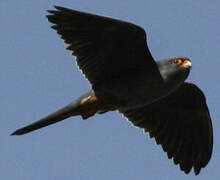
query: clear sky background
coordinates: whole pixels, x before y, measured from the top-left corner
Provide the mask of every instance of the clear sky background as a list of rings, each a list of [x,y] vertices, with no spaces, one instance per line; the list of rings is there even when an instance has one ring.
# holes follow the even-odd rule
[[[219,119],[220,115],[219,107],[220,103],[220,55],[220,0],[204,0],[195,1],[189,0],[137,0],[52,0],[48,1],[42,0],[33,1],[21,0],[0,0],[0,7],[0,112],[0,143],[0,179],[11,180],[109,180],[117,179],[136,180],[184,180],[196,179],[205,180],[209,179],[216,180],[220,178],[220,123]],[[53,5],[58,5],[83,11],[117,18],[132,22],[142,26],[148,32],[148,45],[155,59],[178,56],[186,56],[192,60],[193,66],[191,73],[187,81],[197,84],[205,93],[212,119],[214,131],[214,149],[212,159],[206,168],[202,170],[199,176],[195,177],[193,173],[186,175],[166,157],[160,146],[155,145],[155,142],[140,130],[135,128],[116,112],[107,113],[103,115],[97,115],[85,121],[81,120],[81,117],[74,117],[62,122],[24,136],[16,137],[8,136],[12,131],[37,120],[65,105],[75,99],[80,95],[90,89],[89,85],[77,69],[73,58],[70,52],[65,50],[66,46],[56,33],[50,28],[50,24],[45,17],[47,9],[53,9]]]

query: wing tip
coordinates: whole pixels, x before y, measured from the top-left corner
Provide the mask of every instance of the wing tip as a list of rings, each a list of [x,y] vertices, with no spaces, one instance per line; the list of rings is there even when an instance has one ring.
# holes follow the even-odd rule
[[[56,5],[54,5],[54,8],[58,10],[61,10],[66,9],[66,8]]]
[[[198,168],[194,167],[194,172],[196,176],[199,175],[199,174],[201,170],[201,168]]]
[[[57,13],[62,11],[66,9],[67,8],[62,8],[64,7],[54,5],[54,8],[57,10],[45,10],[51,15],[46,15],[47,18],[56,14]]]
[[[62,7],[60,6],[54,5],[55,10],[56,9],[60,12],[70,12],[74,11],[74,10],[67,8]]]

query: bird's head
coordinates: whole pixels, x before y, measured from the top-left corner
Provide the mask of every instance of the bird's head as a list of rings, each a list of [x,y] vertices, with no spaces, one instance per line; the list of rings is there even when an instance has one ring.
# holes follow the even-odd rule
[[[168,83],[172,83],[177,84],[184,82],[187,77],[189,74],[190,70],[192,66],[192,64],[190,60],[188,58],[184,57],[177,57],[175,58],[171,58],[158,61],[157,64],[161,75],[164,81],[164,82]]]

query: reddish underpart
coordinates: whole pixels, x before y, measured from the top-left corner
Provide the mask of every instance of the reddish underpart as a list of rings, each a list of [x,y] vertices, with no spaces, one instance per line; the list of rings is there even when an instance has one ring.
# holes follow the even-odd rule
[[[82,110],[81,115],[83,119],[86,119],[92,116],[98,111],[97,106],[99,104],[98,97],[95,95],[91,95],[87,97],[83,99],[82,98],[81,105]]]

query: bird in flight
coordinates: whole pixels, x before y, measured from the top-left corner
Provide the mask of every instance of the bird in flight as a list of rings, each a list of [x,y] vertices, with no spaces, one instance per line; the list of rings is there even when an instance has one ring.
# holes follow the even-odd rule
[[[157,144],[160,144],[170,160],[172,158],[175,164],[179,164],[181,170],[188,174],[193,167],[195,175],[199,174],[201,169],[207,165],[211,157],[213,145],[213,135],[211,119],[204,94],[196,85],[185,81],[190,71],[192,64],[188,58],[184,57],[169,58],[157,61],[154,60],[148,48],[144,29],[134,24],[119,20],[87,13],[77,11],[61,7],[55,6],[56,10],[49,10],[48,20],[53,24],[52,28],[56,30],[57,32],[68,46],[67,49],[71,50],[76,59],[78,67],[91,84],[91,90],[66,106],[42,119],[15,131],[10,135],[22,135],[49,125],[63,120],[70,117],[80,115],[84,120],[98,113],[102,114],[109,111],[117,110],[125,116],[133,125],[140,128],[150,136],[155,138]]]

